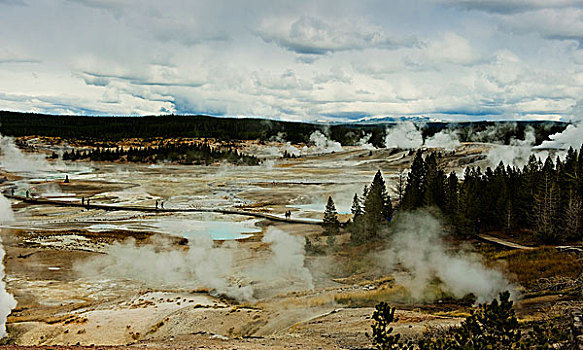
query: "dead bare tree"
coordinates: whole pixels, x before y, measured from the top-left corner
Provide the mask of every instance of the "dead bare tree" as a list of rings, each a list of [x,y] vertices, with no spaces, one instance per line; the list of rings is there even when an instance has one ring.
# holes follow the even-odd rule
[[[566,232],[569,237],[573,239],[579,239],[583,238],[583,224],[582,220],[583,212],[583,205],[580,196],[576,192],[571,189],[569,193],[569,201],[564,213],[565,224]]]
[[[544,243],[552,243],[556,240],[557,236],[556,224],[559,195],[558,187],[549,174],[545,174],[541,180],[542,182],[539,186],[538,192],[535,196],[534,219],[535,232]]]

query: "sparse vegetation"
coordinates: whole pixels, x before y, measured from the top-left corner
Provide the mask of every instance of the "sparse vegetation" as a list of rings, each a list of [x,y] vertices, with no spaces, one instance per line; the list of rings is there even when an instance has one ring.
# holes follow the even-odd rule
[[[515,250],[502,253],[497,257],[506,261],[508,271],[520,284],[530,289],[534,288],[537,289],[546,285],[552,287],[553,281],[557,282],[569,280],[573,281],[581,278],[583,273],[583,260],[581,256],[574,253],[564,252],[559,252],[554,248],[540,248],[538,249],[525,251],[521,250]]]
[[[110,149],[108,148],[95,148],[88,151],[81,151],[77,150],[63,153],[62,159],[74,161],[79,160],[104,161],[130,162],[143,163],[168,162],[189,165],[209,165],[215,162],[224,161],[240,165],[259,165],[259,159],[253,156],[242,154],[238,150],[229,148],[225,150],[216,149],[205,143],[200,144],[192,143],[175,142],[173,143],[167,143],[154,147],[132,147],[125,149],[118,147]]]
[[[439,334],[428,335],[417,341],[411,340],[402,340],[400,334],[393,334],[393,329],[390,324],[396,322],[395,309],[384,302],[378,304],[373,314],[372,334],[368,335],[373,346],[378,350],[392,349],[407,350],[411,349],[428,350],[517,349],[562,349],[563,342],[566,338],[566,334],[559,331],[551,324],[540,326],[535,326],[532,331],[525,336],[521,329],[513,307],[509,292],[504,292],[499,294],[499,300],[494,299],[491,303],[482,304],[467,317],[459,327],[450,328]]]

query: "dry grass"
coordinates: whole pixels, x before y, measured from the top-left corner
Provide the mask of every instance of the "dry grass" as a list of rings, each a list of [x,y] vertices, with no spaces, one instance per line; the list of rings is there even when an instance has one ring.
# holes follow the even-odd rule
[[[506,261],[508,270],[516,281],[526,288],[531,288],[537,285],[539,279],[558,278],[564,278],[577,279],[583,272],[583,257],[567,252],[560,252],[553,248],[548,248],[544,247],[533,250],[526,251],[520,250],[509,251],[498,254],[497,258],[502,259]]]
[[[405,303],[410,302],[410,295],[407,289],[401,286],[394,286],[388,287],[384,286],[384,287],[372,290],[360,290],[341,293],[334,296],[334,299],[337,303],[345,305],[349,307],[373,307],[381,301],[399,303]]]

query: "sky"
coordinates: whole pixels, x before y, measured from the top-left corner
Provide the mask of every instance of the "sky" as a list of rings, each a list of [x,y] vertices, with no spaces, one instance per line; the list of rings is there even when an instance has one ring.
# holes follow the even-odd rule
[[[580,118],[583,107],[583,22],[583,0],[453,0],[307,1],[249,0],[245,1],[127,0],[0,0],[0,110],[23,111],[57,114],[108,115],[196,114],[312,121],[340,121],[388,117],[422,117],[444,120],[519,120]]]

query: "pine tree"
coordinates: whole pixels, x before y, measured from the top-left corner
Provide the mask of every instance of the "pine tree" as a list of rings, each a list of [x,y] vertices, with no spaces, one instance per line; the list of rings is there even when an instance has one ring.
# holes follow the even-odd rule
[[[466,168],[464,175],[464,180],[459,187],[459,201],[456,225],[456,230],[460,233],[466,234],[469,232],[473,231],[472,228],[483,213],[479,208],[483,205],[481,192],[482,184],[482,175],[479,167],[477,168]]]
[[[405,171],[401,170],[399,174],[398,182],[396,190],[397,190],[398,196],[398,200],[399,206],[401,205],[403,198],[404,192],[405,194],[406,180]]]
[[[424,205],[431,206],[443,207],[445,195],[444,191],[445,175],[443,171],[438,168],[437,160],[435,154],[436,153],[430,153],[425,160],[426,176],[424,195]]]
[[[364,203],[364,213],[363,218],[364,234],[366,238],[371,238],[378,237],[381,233],[379,229],[382,224],[391,221],[393,212],[391,201],[386,189],[386,185],[381,173],[380,169],[376,174],[371,185],[368,190]]]
[[[353,201],[351,209],[351,213],[352,213],[355,219],[363,214],[363,210],[361,205],[360,200],[356,192],[353,198]]]
[[[339,223],[337,215],[337,211],[334,203],[331,196],[330,198],[329,196],[324,214],[322,227],[324,228],[324,235],[335,235],[339,233]]]
[[[446,181],[445,190],[445,201],[444,205],[442,209],[446,216],[453,219],[457,211],[459,198],[458,197],[458,179],[456,173],[452,171],[448,177]]]
[[[405,210],[413,210],[424,205],[427,170],[422,154],[421,150],[416,153],[416,154],[412,164],[411,169],[408,175],[406,188],[401,205],[401,208]]]
[[[361,201],[356,192],[353,198],[353,203],[351,209],[353,216],[352,221],[347,229],[351,234],[351,241],[356,244],[364,243],[364,237],[363,218],[364,212],[361,203]]]

